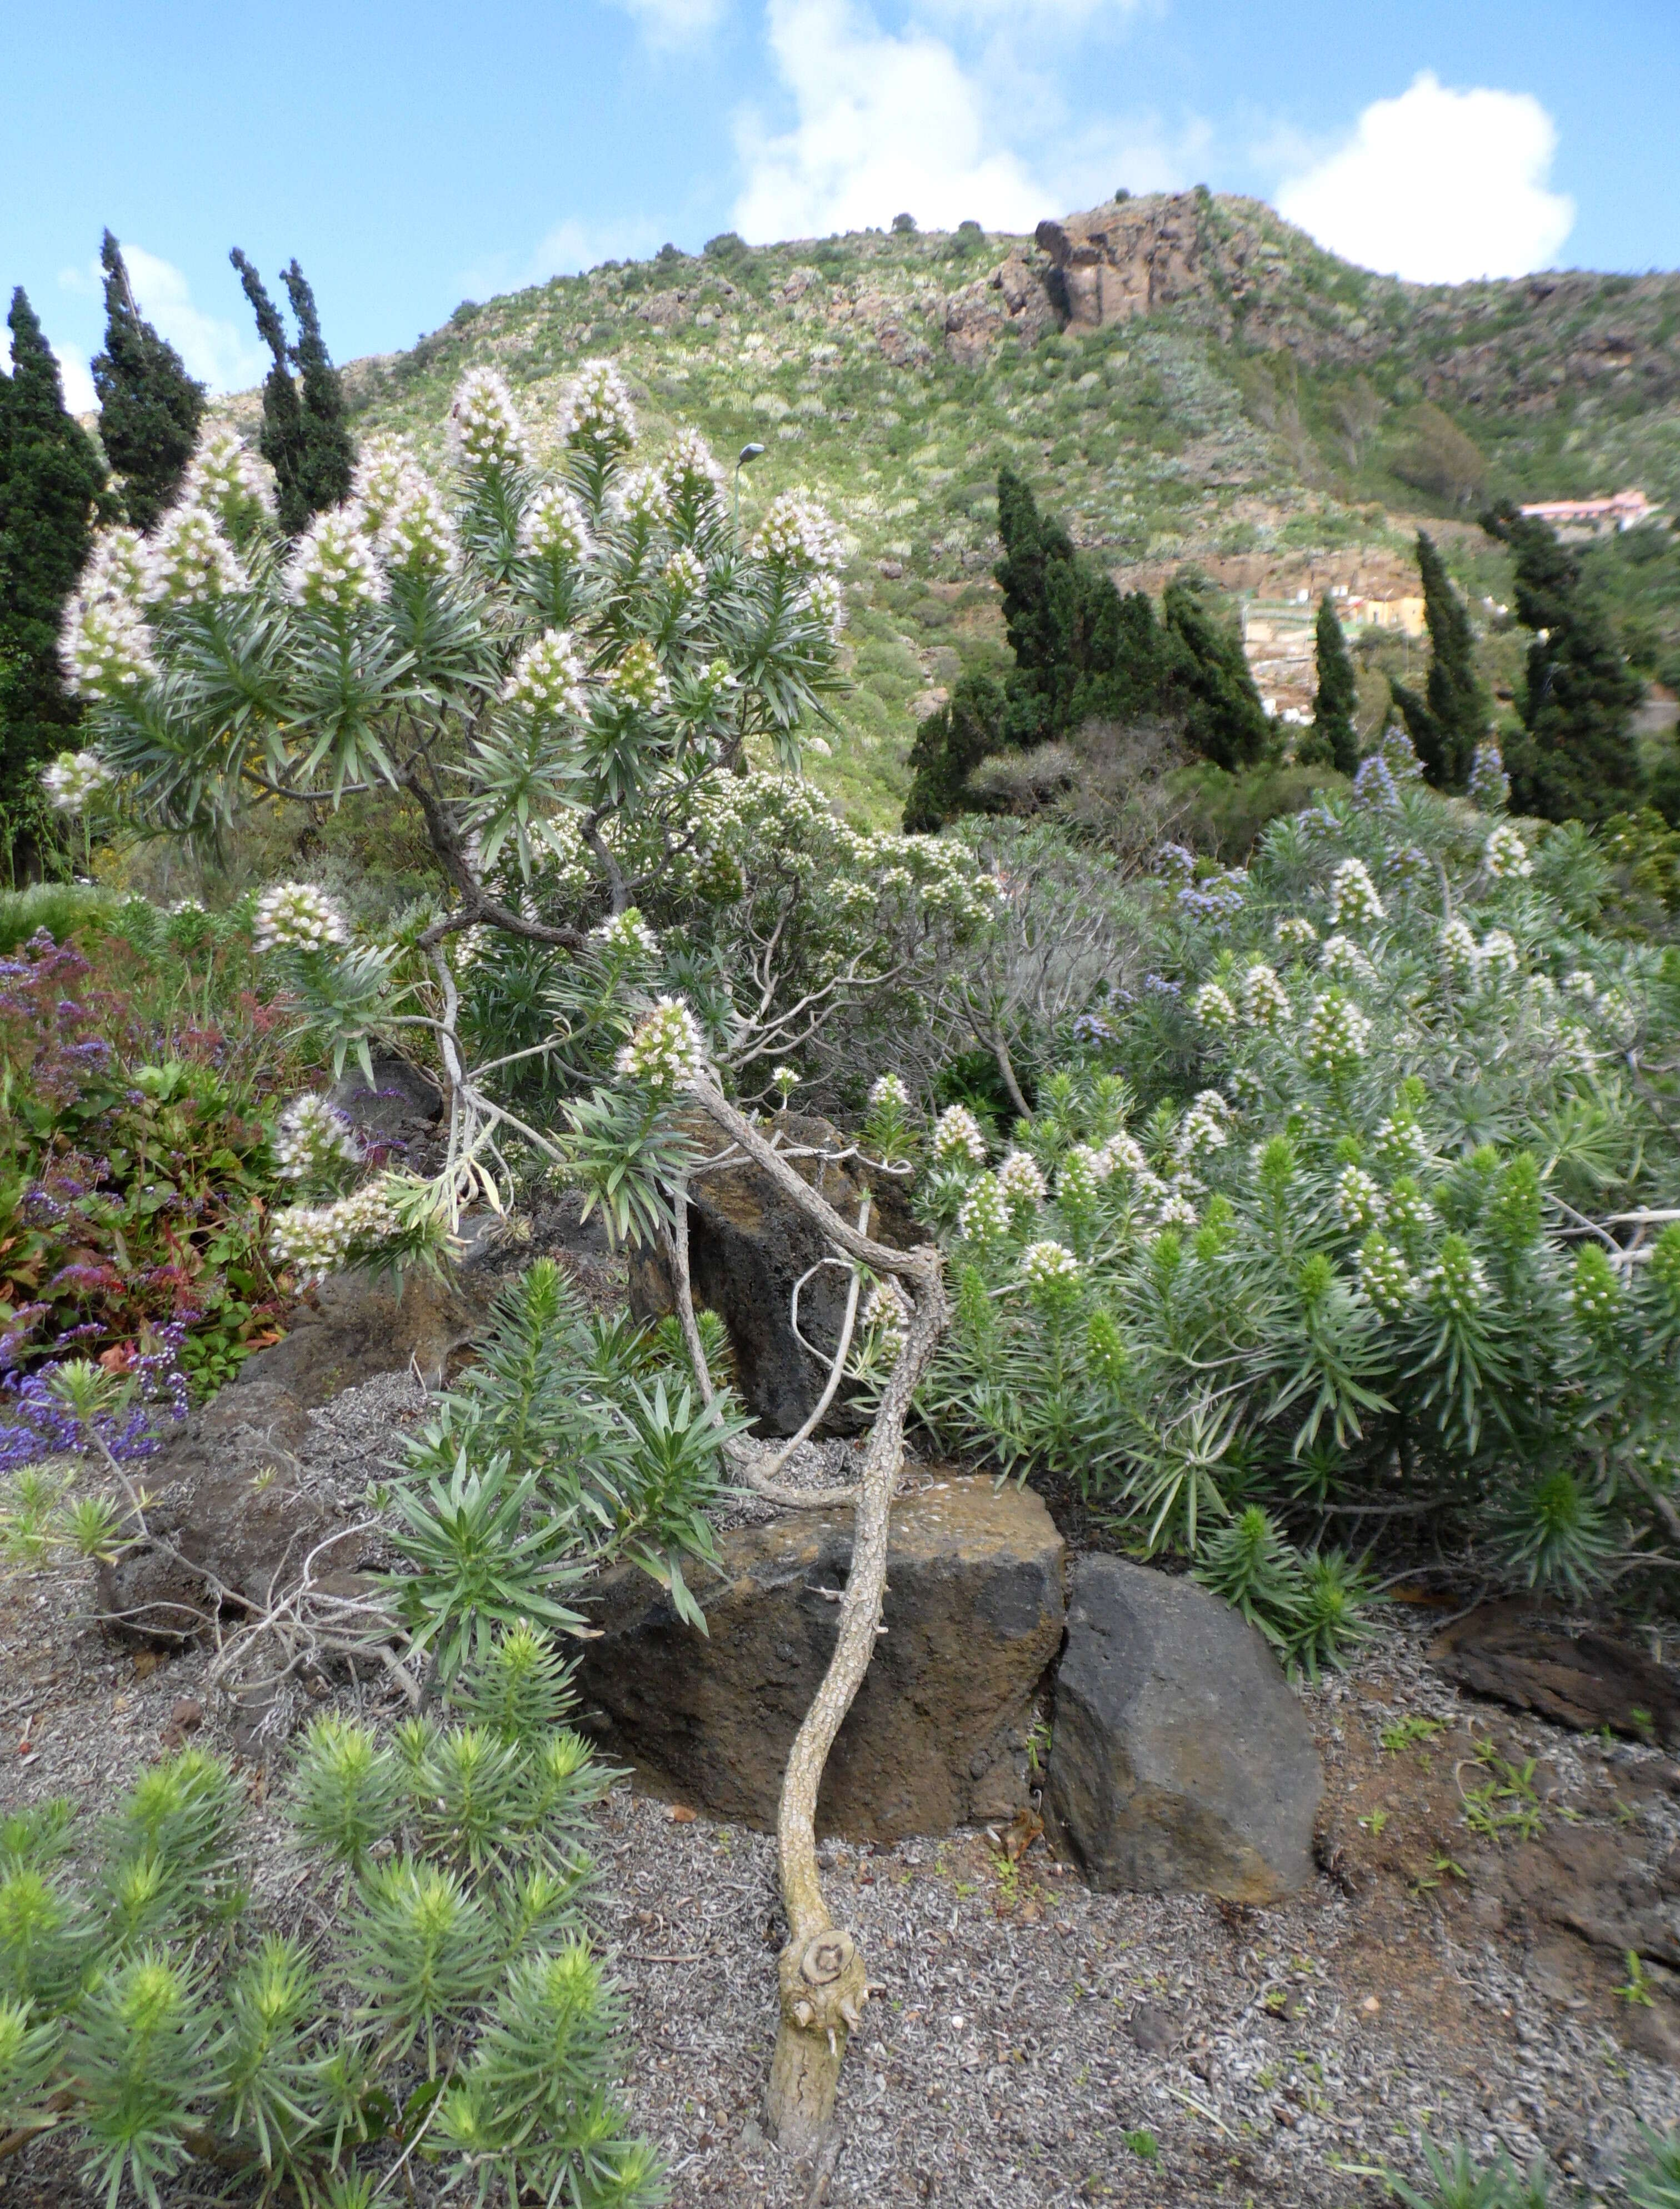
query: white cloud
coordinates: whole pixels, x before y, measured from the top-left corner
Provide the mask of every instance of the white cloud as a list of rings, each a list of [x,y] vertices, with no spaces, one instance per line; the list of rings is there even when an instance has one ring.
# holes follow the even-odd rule
[[[1481,276],[1516,275],[1553,262],[1574,225],[1575,202],[1547,188],[1557,135],[1551,117],[1532,95],[1483,88],[1454,91],[1425,71],[1401,95],[1368,105],[1349,141],[1310,168],[1286,179],[1277,192],[1278,210],[1327,248],[1363,265],[1422,282],[1460,282]]]
[[[1175,188],[1187,182],[1206,132],[1192,119],[1172,141],[1155,122],[1108,117],[1079,129],[1069,128],[1063,86],[1072,46],[1052,32],[1078,33],[1099,9],[1121,15],[1149,0],[1025,0],[1008,9],[1002,0],[925,0],[960,30],[994,33],[971,66],[951,43],[914,24],[899,36],[884,31],[860,0],[768,0],[767,27],[772,60],[794,107],[792,128],[772,134],[753,111],[738,117],[737,142],[745,176],[734,212],[736,226],[754,243],[886,225],[901,210],[925,228],[950,228],[970,218],[990,229],[1029,232],[1040,219],[1097,203],[1123,184],[1134,190]],[[1047,28],[1029,66],[1021,57],[1025,31],[1037,21]],[[1016,146],[1038,148],[1029,162]]]
[[[971,218],[990,228],[1030,229],[1045,214],[1061,211],[1015,153],[991,149],[981,91],[946,43],[913,28],[900,37],[886,33],[852,0],[770,0],[767,14],[771,51],[779,72],[793,97],[797,119],[790,131],[768,135],[754,117],[741,119],[737,140],[747,176],[734,213],[737,226],[750,240],[761,241],[885,225],[900,211],[909,211],[925,227],[949,227]]]
[[[59,366],[66,406],[71,413],[80,415],[97,412],[99,401],[87,363],[81,355],[74,351],[54,346],[53,350]]]
[[[923,0],[918,12],[925,16],[961,27],[1042,30],[1081,30],[1099,17],[1125,18],[1145,9],[1159,14],[1165,0]]]
[[[581,273],[607,259],[644,257],[655,250],[662,239],[655,226],[646,217],[632,216],[602,223],[585,222],[574,218],[564,218],[545,235],[531,254],[521,281],[543,282],[554,276]]]
[[[214,394],[242,389],[261,382],[272,363],[272,356],[256,337],[254,328],[212,316],[193,304],[189,280],[181,269],[139,246],[124,242],[122,250],[136,305],[142,314],[179,353],[190,374],[205,382]],[[67,268],[58,277],[62,287],[84,296],[103,297],[104,274],[95,260],[83,268]]]
[[[612,0],[612,3],[634,18],[649,45],[663,47],[677,47],[694,44],[714,28],[724,13],[726,0]]]

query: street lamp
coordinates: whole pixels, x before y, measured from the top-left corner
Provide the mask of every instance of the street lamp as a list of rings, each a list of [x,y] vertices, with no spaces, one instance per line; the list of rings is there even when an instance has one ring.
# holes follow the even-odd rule
[[[738,509],[739,478],[742,468],[756,460],[764,454],[765,447],[760,442],[749,442],[741,448],[733,472],[732,527],[738,534]]]

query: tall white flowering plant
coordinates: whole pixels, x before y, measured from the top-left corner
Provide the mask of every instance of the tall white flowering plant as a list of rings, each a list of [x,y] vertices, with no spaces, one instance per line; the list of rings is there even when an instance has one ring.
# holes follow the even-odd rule
[[[769,2114],[780,2137],[803,2145],[827,2124],[845,2041],[869,1995],[857,1944],[831,1923],[817,1875],[812,1819],[823,1761],[872,1652],[883,1594],[887,1518],[911,1395],[945,1323],[938,1253],[890,1250],[834,1212],[736,1102],[771,1101],[833,1048],[834,1027],[871,1002],[912,1002],[952,942],[987,924],[983,870],[960,848],[853,834],[800,781],[802,730],[840,683],[842,541],[810,499],[786,491],[739,531],[716,461],[692,433],[644,455],[629,393],[610,362],[582,368],[556,424],[528,424],[499,376],[474,369],[454,394],[448,475],[435,480],[391,442],[362,451],[351,497],[288,545],[276,533],[261,473],[224,439],[202,451],[181,503],[148,539],[102,541],[65,619],[65,669],[88,701],[96,755],[138,815],[181,830],[233,822],[251,803],[335,804],[351,793],[398,792],[422,819],[443,885],[437,905],[380,941],[362,941],[314,884],[281,884],[262,902],[257,925],[339,1064],[380,1038],[424,1045],[442,1073],[448,1109],[443,1168],[428,1189],[388,1176],[276,1219],[277,1246],[308,1276],[382,1249],[418,1247],[475,1197],[502,1201],[514,1143],[573,1178],[618,1235],[665,1238],[702,1400],[659,1412],[683,1466],[713,1462],[729,1426],[713,1394],[686,1286],[686,1197],[698,1106],[727,1151],[751,1158],[855,1267],[900,1285],[906,1309],[856,1492],[856,1548],[833,1666],[792,1751],[781,1826],[788,1946]],[[298,1157],[331,1180],[330,1129],[298,1120]],[[473,1468],[474,1496],[503,1508],[495,1460]]]
[[[918,1189],[926,1215],[949,1225],[957,1319],[919,1404],[943,1443],[1071,1482],[1123,1514],[1146,1547],[1183,1553],[1235,1600],[1273,1551],[1249,1513],[1273,1514],[1313,1550],[1290,1568],[1275,1638],[1308,1667],[1345,1649],[1356,1589],[1345,1555],[1372,1538],[1428,1571],[1434,1536],[1488,1580],[1563,1596],[1662,1586],[1680,1531],[1680,1150],[1671,1111],[1680,988],[1672,954],[1598,931],[1607,867],[1587,831],[1564,828],[1538,842],[1394,775],[1268,830],[1235,898],[1210,894],[1171,853],[1139,901],[1138,973],[1057,1032],[1042,1033],[1035,1109],[1015,1132],[1043,1174],[964,1158],[961,1206],[942,1204],[938,1155]]]

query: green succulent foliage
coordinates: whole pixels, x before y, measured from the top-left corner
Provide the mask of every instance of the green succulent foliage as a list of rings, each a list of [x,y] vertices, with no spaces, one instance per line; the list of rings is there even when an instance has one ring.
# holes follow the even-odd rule
[[[563,1720],[572,1705],[566,1670],[552,1645],[529,1622],[516,1625],[457,1682],[462,1714],[409,1720],[387,1742],[363,1725],[325,1715],[308,1729],[289,1785],[292,1829],[324,1884],[322,1943],[231,1920],[224,1867],[239,1853],[238,1791],[227,1768],[202,1749],[189,1750],[148,1772],[93,1835],[97,1859],[80,1880],[63,1869],[74,1832],[66,1806],[50,1804],[10,1816],[0,1829],[0,2127],[7,2134],[66,2127],[79,2141],[85,2180],[112,2209],[126,2190],[159,2209],[164,2188],[190,2162],[208,2157],[224,2176],[315,2209],[370,2202],[388,2177],[359,2163],[412,2146],[445,2085],[443,2043],[477,2050],[450,2090],[471,2086],[472,2124],[439,2108],[422,2152],[459,2163],[454,2178],[485,2182],[485,2154],[561,2189],[553,2198],[647,2206],[665,2199],[656,2158],[629,2138],[613,2092],[619,2013],[591,1949],[581,1903],[590,1876],[585,1819],[610,1779]]]
[[[954,1321],[918,1402],[942,1446],[1072,1484],[1144,1554],[1182,1553],[1243,1597],[1246,1574],[1283,1573],[1249,1508],[1266,1513],[1279,1543],[1311,1537],[1296,1626],[1250,1595],[1247,1605],[1304,1670],[1342,1661],[1357,1633],[1363,1586],[1349,1552],[1429,1526],[1491,1579],[1580,1599],[1615,1581],[1638,1587],[1639,1557],[1671,1553],[1662,1508],[1680,1486],[1680,1235],[1662,1221],[1680,1172],[1671,1111],[1672,956],[1593,932],[1590,831],[1532,832],[1443,800],[1420,781],[1403,740],[1391,739],[1345,798],[1272,825],[1240,876],[1165,848],[1153,881],[1126,892],[1135,940],[1124,992],[1106,978],[1011,1042],[1033,1106],[1009,1138],[1047,1174],[1045,1201],[999,1207],[974,1164],[936,1153],[914,1194],[951,1249]],[[990,849],[1023,880],[1043,832],[995,828]],[[1043,1243],[1062,1246],[1053,1305],[1035,1286]],[[1665,1069],[1638,1088],[1627,1078],[1629,1051]],[[1124,1068],[1125,1094],[1099,1086]]]
[[[1680,2138],[1672,2134],[1664,2135],[1642,2126],[1640,2134],[1640,2149],[1624,2174],[1629,2199],[1635,2209],[1680,2209]]]
[[[393,1495],[400,1523],[391,1539],[411,1568],[390,1579],[399,1612],[416,1651],[430,1651],[442,1680],[449,1683],[469,1658],[486,1653],[497,1631],[521,1619],[534,1618],[559,1631],[575,1631],[583,1624],[581,1615],[555,1600],[555,1590],[575,1585],[584,1574],[574,1529],[533,1508],[539,1476],[515,1477],[505,1453],[476,1460],[465,1442],[458,1448],[447,1479],[433,1477],[424,1484],[399,1484]]]
[[[564,1140],[568,1178],[583,1193],[583,1219],[598,1212],[613,1243],[638,1247],[654,1239],[671,1218],[670,1189],[681,1185],[692,1147],[671,1125],[669,1114],[657,1103],[638,1093],[600,1090],[571,1100],[563,1108],[569,1131]]]
[[[715,1556],[708,1513],[722,1501],[726,1484],[724,1446],[748,1421],[724,1393],[707,1406],[660,1362],[652,1336],[630,1324],[593,1321],[555,1261],[540,1259],[498,1297],[478,1362],[406,1448],[407,1465],[394,1491],[400,1524],[393,1538],[411,1569],[392,1579],[400,1615],[419,1646],[434,1652],[441,1678],[452,1681],[470,1651],[483,1666],[524,1621],[552,1631],[574,1632],[581,1619],[557,1598],[593,1567],[620,1556],[636,1562],[665,1586],[680,1614],[703,1631],[704,1617],[686,1581],[685,1561]]]
[[[451,2144],[478,2162],[481,2204],[505,2188],[505,2199],[570,2200],[601,2206],[664,2199],[653,2159],[645,2146],[623,2139],[623,2120],[611,2094],[611,2034],[617,2021],[598,1961],[580,1939],[514,1965],[465,2073],[446,2095],[439,2125]]]
[[[0,2125],[7,2134],[50,2127],[51,2120],[43,2106],[46,2083],[53,2073],[60,2035],[56,2022],[36,2023],[33,2003],[0,1995]]]
[[[1290,1664],[1316,1681],[1322,1668],[1343,1669],[1370,1629],[1361,1613],[1371,1593],[1368,1579],[1339,1549],[1307,1556],[1303,1562],[1304,1592],[1300,1621],[1288,1640]]]
[[[1520,2173],[1502,2152],[1486,2165],[1478,2164],[1461,2140],[1445,2154],[1426,2141],[1423,2149],[1432,2182],[1428,2192],[1420,2191],[1396,2174],[1388,2174],[1389,2190],[1409,2209],[1551,2209],[1557,2198],[1552,2175],[1544,2158],[1538,2159],[1526,2173]]]
[[[316,2068],[311,2047],[319,2011],[319,1987],[310,1960],[298,1941],[269,1934],[235,1972],[227,1988],[228,2030],[225,2046],[223,2098],[217,2121],[231,2143],[250,2151],[265,2172],[298,2182],[304,2151],[317,2145],[322,2119],[316,2092]]]
[[[226,2074],[220,2017],[191,1962],[148,1944],[98,1980],[76,2013],[68,2037],[65,2064],[78,2086],[81,2122],[87,2142],[83,2176],[113,2209],[126,2181],[149,2209],[160,2209],[159,2188],[189,2159],[189,2136],[202,2127],[221,2090]]]
[[[560,1729],[577,1706],[571,1682],[573,1671],[550,1642],[523,1620],[501,1635],[483,1664],[462,1683],[456,1700],[466,1714],[506,1743],[533,1750]]]
[[[356,1870],[362,1869],[370,1849],[392,1833],[400,1809],[402,1777],[394,1751],[380,1743],[371,1728],[332,1713],[316,1718],[306,1730],[293,1777],[293,1816],[299,1831],[314,1845]]]
[[[1305,1604],[1304,1578],[1300,1558],[1262,1505],[1249,1505],[1208,1542],[1193,1574],[1201,1584],[1231,1605],[1280,1650],[1286,1648],[1301,1624]]]
[[[493,1984],[497,1959],[494,1916],[459,1874],[443,1865],[405,1856],[370,1867],[359,1885],[346,1935],[354,1982],[363,1993],[357,2016],[372,2026],[379,2042],[376,2062],[382,2065],[404,2056],[418,2042],[424,2044],[429,2079],[437,2075],[437,2033],[464,2020]]]

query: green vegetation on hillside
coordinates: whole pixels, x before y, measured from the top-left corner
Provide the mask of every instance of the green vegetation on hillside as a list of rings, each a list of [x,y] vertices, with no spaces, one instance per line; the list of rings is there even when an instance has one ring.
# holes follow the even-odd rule
[[[1391,514],[1457,518],[1433,533],[1469,599],[1510,597],[1509,560],[1463,535],[1466,497],[1569,496],[1636,482],[1671,512],[1680,511],[1680,445],[1670,433],[1677,399],[1663,348],[1680,308],[1680,279],[1560,278],[1419,290],[1340,263],[1258,202],[1209,196],[1198,210],[1205,250],[1200,289],[1135,321],[1025,342],[1004,327],[979,357],[954,352],[945,327],[953,301],[1014,253],[1047,270],[1029,241],[978,232],[869,233],[756,248],[720,238],[698,256],[670,251],[461,308],[412,352],[357,364],[347,378],[364,428],[398,429],[436,454],[443,400],[464,367],[493,362],[549,440],[562,382],[583,357],[610,354],[629,380],[655,442],[680,414],[729,454],[751,438],[769,449],[741,481],[745,513],[798,485],[822,491],[850,534],[847,744],[816,773],[860,822],[898,817],[915,726],[966,672],[1002,673],[1000,604],[988,572],[997,555],[997,474],[1006,466],[1128,587],[1128,568],[1147,568],[1150,584],[1186,561],[1328,554],[1360,545],[1409,557],[1412,535]],[[1611,611],[1648,673],[1680,654],[1680,595],[1609,545],[1587,551],[1584,564],[1615,569]],[[1483,457],[1430,468],[1447,423]]]

